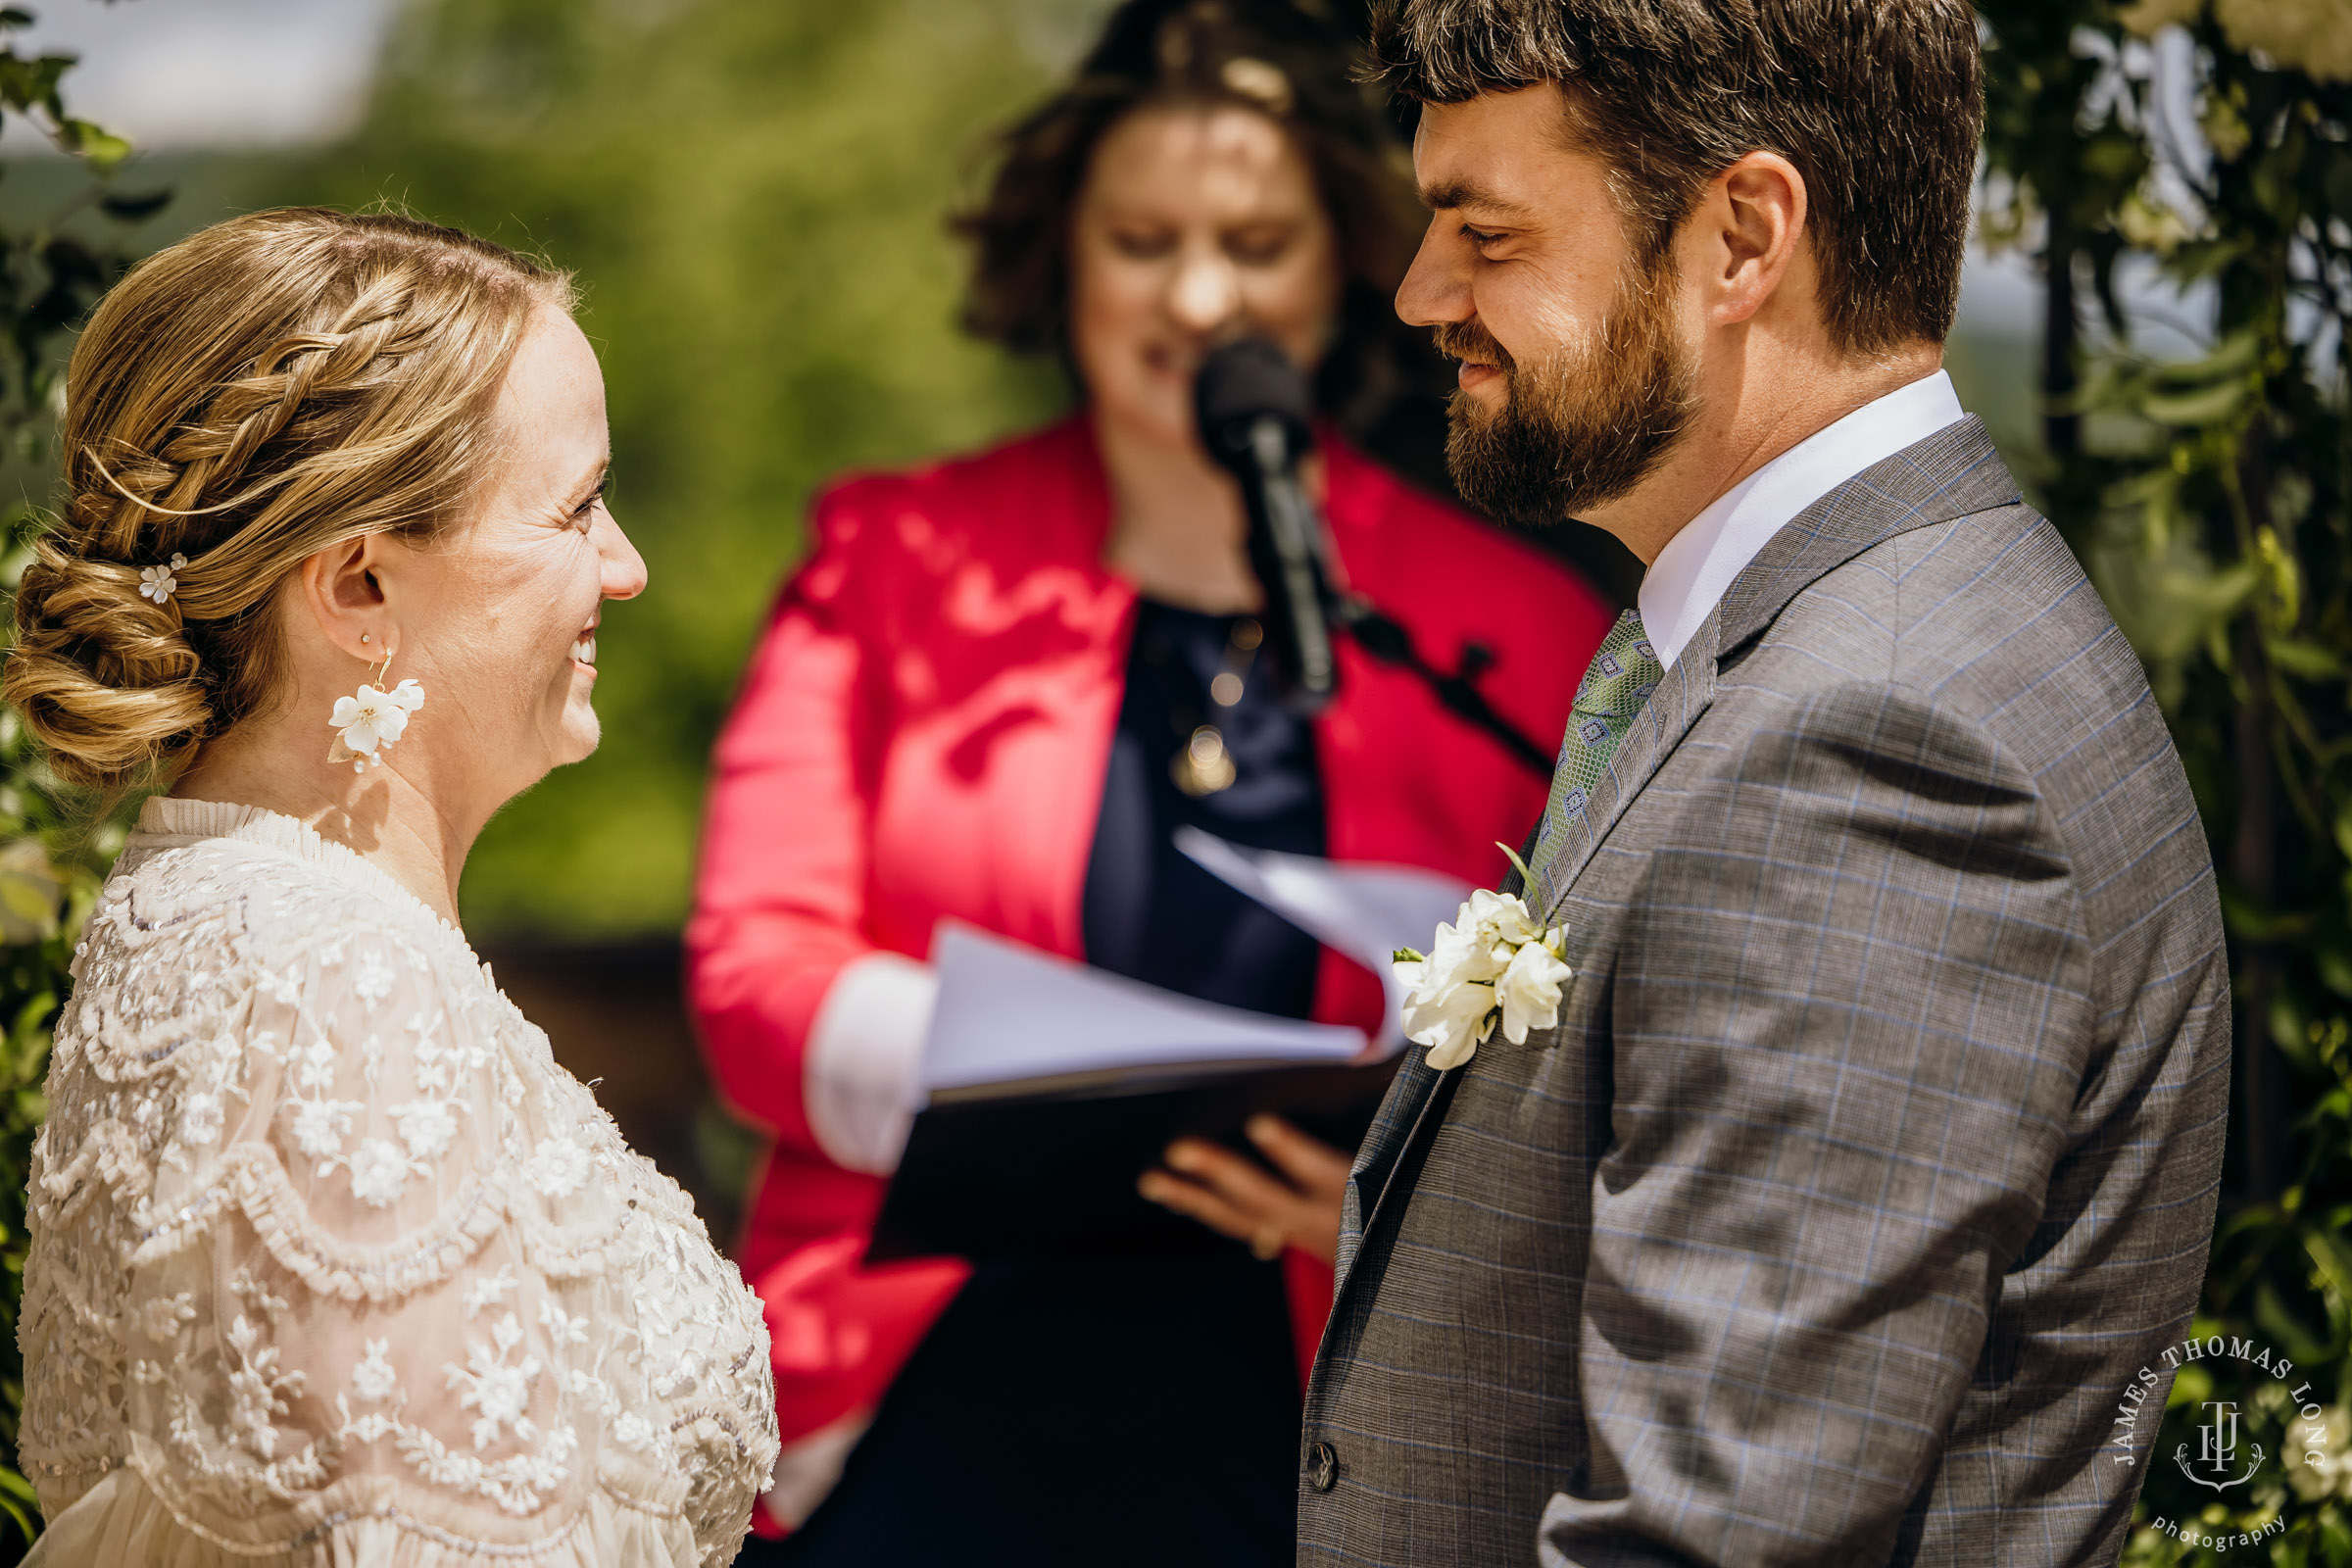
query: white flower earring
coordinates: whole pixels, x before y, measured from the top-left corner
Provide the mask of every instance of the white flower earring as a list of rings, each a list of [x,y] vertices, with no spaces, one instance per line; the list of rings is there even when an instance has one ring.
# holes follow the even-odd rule
[[[418,682],[411,677],[386,690],[379,686],[394,657],[388,650],[368,682],[362,684],[354,696],[337,699],[328,722],[338,733],[326,760],[331,763],[351,761],[356,773],[382,762],[382,754],[403,735],[410,714],[423,706],[424,695]],[[363,642],[371,640],[364,633]]]

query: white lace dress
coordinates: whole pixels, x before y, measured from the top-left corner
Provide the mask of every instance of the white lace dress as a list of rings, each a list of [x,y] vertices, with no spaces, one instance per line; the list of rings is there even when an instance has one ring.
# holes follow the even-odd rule
[[[35,1563],[441,1568],[495,1563],[549,1568],[684,1568],[731,1561],[777,1451],[767,1339],[756,1299],[714,1250],[684,1193],[627,1148],[612,1121],[501,992],[457,930],[363,858],[280,815],[207,802],[151,801],[91,919],[49,1072],[50,1116],[32,1159],[30,1253],[20,1337],[28,1378],[21,1456],[51,1523]]]

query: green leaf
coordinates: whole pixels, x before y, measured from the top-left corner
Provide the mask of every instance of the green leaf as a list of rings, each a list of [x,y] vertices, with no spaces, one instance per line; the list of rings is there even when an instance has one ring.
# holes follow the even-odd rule
[[[11,1496],[0,1496],[0,1510],[26,1542],[36,1539],[38,1531],[30,1510]]]
[[[2259,389],[2250,379],[2233,379],[2176,393],[2153,393],[2139,400],[2134,411],[2153,422],[2169,426],[2191,427],[2219,424],[2237,416]]]
[[[2226,885],[2222,891],[2221,901],[2226,923],[2231,934],[2242,941],[2268,944],[2294,941],[2308,934],[2316,925],[2316,916],[2306,911],[2267,909],[2246,899],[2242,893]]]
[[[2243,562],[2218,571],[2207,555],[2177,533],[2160,554],[2152,557],[2145,550],[2110,544],[2095,546],[2087,553],[2091,577],[2118,624],[2141,656],[2152,663],[2177,662],[2191,656],[2212,632],[2237,612],[2261,581],[2257,566]]]
[[[2314,1364],[2328,1356],[2328,1347],[2323,1336],[2317,1335],[2288,1309],[2276,1286],[2270,1280],[2261,1280],[2254,1288],[2252,1317],[2274,1346],[2301,1364]]]
[[[59,83],[65,72],[76,62],[74,56],[55,54],[32,58],[18,56],[11,50],[0,50],[0,102],[21,113],[29,114],[40,111],[56,115]]]
[[[2338,996],[2352,998],[2352,954],[2337,946],[2329,945],[2321,948],[2315,956],[2316,964],[2322,983]]]
[[[2273,665],[2297,678],[2318,680],[2338,679],[2346,675],[2346,665],[2341,656],[2329,649],[2308,640],[2286,637],[2265,638],[2265,650]]]
[[[128,141],[87,121],[66,119],[60,126],[71,148],[87,159],[102,172],[111,172],[128,158],[133,149]]]
[[[2352,1302],[2352,1248],[2331,1231],[2314,1230],[2304,1234],[2304,1246],[2325,1281],[2342,1301]]]

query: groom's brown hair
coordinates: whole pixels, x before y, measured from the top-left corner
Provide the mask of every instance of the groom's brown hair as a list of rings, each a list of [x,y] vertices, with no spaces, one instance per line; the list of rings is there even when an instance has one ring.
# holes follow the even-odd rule
[[[1619,211],[1641,257],[1656,259],[1712,176],[1752,150],[1784,155],[1805,177],[1824,316],[1834,343],[1853,355],[1947,337],[1956,307],[1983,108],[1979,33],[1967,0],[1402,0],[1376,13],[1372,45],[1377,71],[1407,98],[1446,104],[1549,82],[1563,90],[1571,143],[1608,165]]]

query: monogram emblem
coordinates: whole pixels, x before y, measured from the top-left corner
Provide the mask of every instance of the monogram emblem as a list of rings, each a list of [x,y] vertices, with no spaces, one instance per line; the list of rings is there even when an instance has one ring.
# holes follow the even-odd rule
[[[2196,1429],[2200,1436],[2199,1453],[2192,1467],[2187,1443],[2177,1445],[2176,1461],[2184,1476],[2195,1484],[2220,1492],[2245,1484],[2259,1470],[2267,1455],[2259,1444],[2248,1443],[2245,1446],[2251,1457],[2242,1474],[2230,1476],[2237,1462],[2239,1408],[2233,1400],[2207,1400],[2202,1407],[2210,1418]]]

